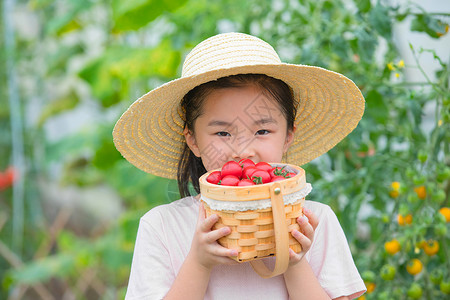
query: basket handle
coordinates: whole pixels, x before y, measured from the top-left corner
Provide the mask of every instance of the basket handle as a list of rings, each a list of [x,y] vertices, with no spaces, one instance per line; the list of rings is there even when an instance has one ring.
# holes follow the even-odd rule
[[[280,183],[276,182],[270,187],[271,202],[274,225],[275,239],[276,247],[275,251],[276,257],[275,265],[273,271],[270,271],[266,266],[262,260],[251,261],[250,263],[255,271],[263,278],[269,278],[283,273],[287,270],[289,262],[289,238],[284,207],[284,203]]]

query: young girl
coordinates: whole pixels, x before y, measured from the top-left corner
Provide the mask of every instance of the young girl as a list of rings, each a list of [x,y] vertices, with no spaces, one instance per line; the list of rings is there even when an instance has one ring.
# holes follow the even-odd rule
[[[289,250],[289,268],[284,274],[267,279],[261,278],[248,263],[238,263],[229,258],[237,255],[236,250],[224,248],[216,241],[231,232],[229,227],[213,230],[213,226],[218,220],[217,214],[206,218],[204,209],[200,201],[199,177],[208,171],[218,168],[226,161],[248,158],[256,162],[263,161],[275,163],[286,162],[301,165],[328,151],[353,130],[363,115],[364,100],[358,88],[347,78],[339,74],[316,67],[281,63],[275,50],[269,45],[256,37],[239,33],[228,33],[214,36],[197,45],[185,59],[181,78],[170,82],[148,93],[135,102],[123,115],[117,123],[113,134],[116,147],[126,159],[144,171],[160,176],[177,179],[182,199],[152,209],[141,218],[135,248],[126,299],[353,299],[364,293],[365,286],[354,264],[345,236],[335,215],[329,207],[318,202],[306,201],[303,210],[305,216],[298,219],[300,230],[290,233],[303,246],[300,254]],[[263,258],[268,267],[273,267],[275,257]],[[189,183],[193,186],[198,195],[190,196]]]

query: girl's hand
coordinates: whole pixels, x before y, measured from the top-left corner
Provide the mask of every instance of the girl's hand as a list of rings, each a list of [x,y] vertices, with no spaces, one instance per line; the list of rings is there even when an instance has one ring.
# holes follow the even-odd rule
[[[206,218],[206,213],[203,204],[200,203],[199,215],[194,236],[189,254],[198,264],[208,269],[212,269],[213,266],[219,264],[237,264],[237,262],[229,258],[229,257],[238,255],[237,250],[232,249],[228,249],[220,245],[217,241],[218,239],[231,233],[231,229],[228,227],[223,227],[216,230],[212,230],[213,225],[219,220],[219,216],[215,214]]]
[[[300,227],[300,231],[294,230],[291,233],[294,238],[300,243],[302,247],[302,252],[296,253],[291,249],[289,249],[289,267],[296,265],[303,258],[306,253],[310,248],[313,241],[314,236],[314,232],[319,222],[316,216],[307,208],[303,207],[303,215],[296,220]]]

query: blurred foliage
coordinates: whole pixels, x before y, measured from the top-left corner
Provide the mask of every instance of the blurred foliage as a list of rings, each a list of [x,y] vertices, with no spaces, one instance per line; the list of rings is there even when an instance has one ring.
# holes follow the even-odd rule
[[[0,298],[23,299],[74,297],[78,299],[122,299],[125,292],[139,218],[153,206],[169,202],[179,197],[176,182],[145,174],[125,161],[114,148],[111,133],[115,122],[123,111],[142,94],[180,74],[182,59],[192,47],[209,36],[225,31],[238,31],[256,35],[273,45],[285,62],[321,66],[344,74],[355,81],[366,97],[366,112],[358,128],[329,153],[305,166],[309,181],[315,186],[311,199],[329,204],[336,213],[347,235],[357,265],[369,289],[365,299],[405,299],[409,298],[446,299],[450,283],[449,234],[448,211],[440,208],[449,206],[449,66],[448,57],[441,58],[431,49],[419,49],[412,43],[410,48],[416,60],[405,66],[392,37],[394,25],[410,20],[411,30],[439,39],[447,34],[449,14],[430,14],[414,4],[392,5],[384,1],[307,0],[297,1],[234,1],[230,0],[164,1],[143,0],[121,1],[72,0],[68,1],[32,0],[18,2],[16,9],[23,12],[22,19],[29,27],[20,26],[16,36],[15,65],[20,79],[19,90],[23,111],[26,170],[21,179],[4,171],[11,165],[13,170],[9,107],[5,100],[0,107],[0,164],[3,186],[0,191]],[[87,230],[76,228],[76,214],[65,215],[65,202],[58,202],[66,189],[73,188],[80,194],[87,189],[105,186],[114,190],[121,200],[121,216]],[[18,249],[12,247],[13,182],[25,180],[24,244]],[[49,132],[59,117],[81,114],[77,111],[82,107],[96,114],[96,123],[82,124],[62,137],[53,137]],[[431,80],[418,64],[419,56],[431,54],[440,67]],[[7,99],[6,57],[4,48],[0,46],[0,98]],[[425,76],[426,82],[408,82],[405,71],[418,68]],[[431,129],[425,129],[425,110],[434,112]],[[56,195],[50,193],[56,187]]]

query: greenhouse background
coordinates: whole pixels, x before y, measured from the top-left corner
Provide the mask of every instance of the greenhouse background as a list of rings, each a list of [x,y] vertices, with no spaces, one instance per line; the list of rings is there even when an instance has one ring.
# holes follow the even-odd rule
[[[328,153],[303,166],[314,189],[309,199],[329,204],[337,215],[346,234],[357,266],[368,288],[365,299],[448,299],[450,292],[450,210],[449,189],[450,167],[449,150],[450,92],[449,88],[450,60],[450,2],[445,0],[415,1],[325,0],[219,1],[193,0],[156,1],[150,0],[63,0],[3,0],[1,8],[0,77],[0,299],[124,299],[139,218],[154,206],[170,202],[179,198],[177,182],[146,174],[125,161],[115,148],[112,139],[112,128],[119,117],[132,102],[150,90],[180,75],[183,59],[193,46],[214,34],[235,31],[253,34],[273,45],[284,62],[320,66],[343,74],[353,80],[365,95],[366,111],[358,128]]]

